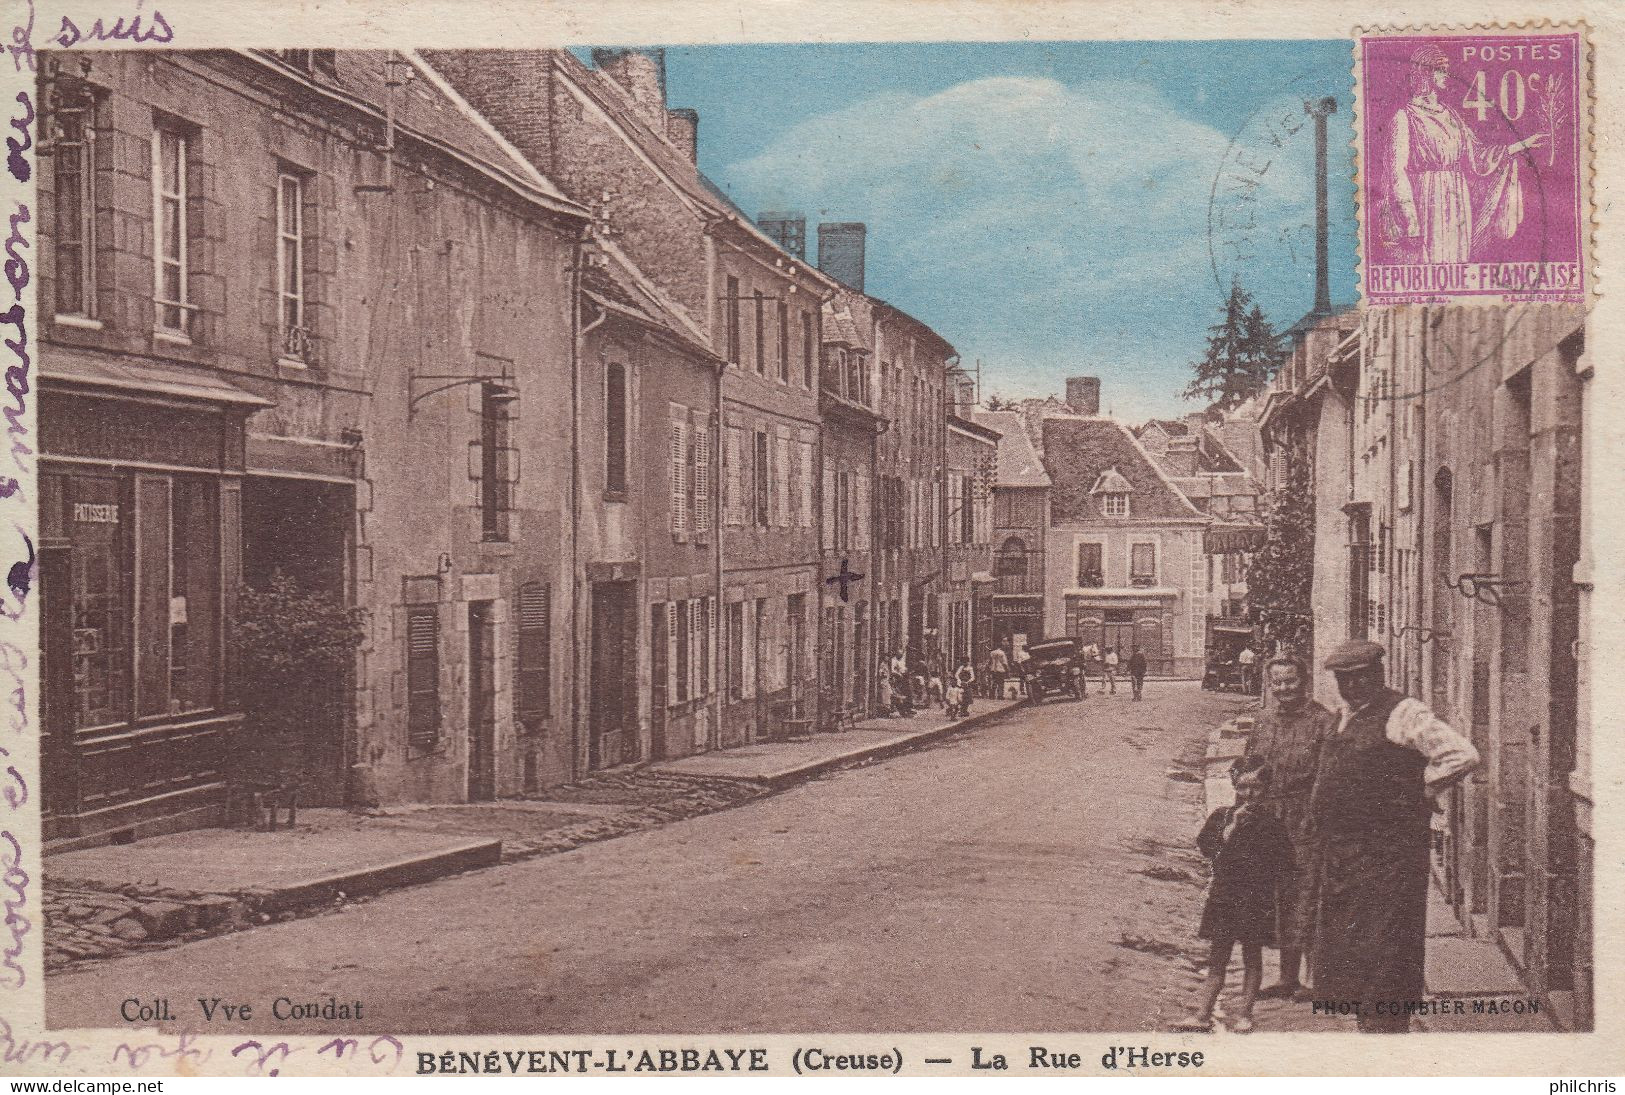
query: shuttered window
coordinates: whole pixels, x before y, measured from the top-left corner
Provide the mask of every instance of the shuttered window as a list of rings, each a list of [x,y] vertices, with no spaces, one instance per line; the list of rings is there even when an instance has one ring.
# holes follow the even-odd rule
[[[709,532],[711,525],[711,504],[710,491],[711,469],[711,430],[704,426],[694,426],[693,431],[693,507],[691,524],[695,532]]]
[[[759,289],[753,292],[754,302],[754,367],[756,372],[765,375],[765,360],[766,356],[765,335],[766,312],[764,295]]]
[[[726,465],[725,520],[729,525],[738,526],[744,523],[745,504],[743,466],[743,444],[742,431],[735,427],[728,427],[726,435]]]
[[[781,300],[777,307],[777,361],[780,381],[790,383],[789,343],[789,313],[787,303]]]
[[[737,365],[740,361],[740,289],[737,277],[729,276],[726,280],[726,351],[728,363]]]
[[[803,385],[809,389],[814,388],[815,334],[815,319],[812,311],[807,310],[802,313],[802,359]]]
[[[439,676],[439,610],[434,604],[407,607],[406,633],[407,655],[407,714],[409,747],[419,750],[431,750],[437,745],[440,725]]]
[[[763,527],[769,526],[769,505],[770,491],[769,468],[769,437],[764,431],[755,431],[754,438],[753,480],[753,524]]]
[[[836,538],[835,511],[835,477],[833,469],[827,463],[823,469],[822,500],[821,545],[824,550],[830,550],[835,546]]]
[[[783,528],[791,526],[791,512],[789,482],[789,461],[790,439],[781,434],[774,439],[776,444],[774,476],[776,509],[774,522],[777,527]]]
[[[688,476],[687,423],[683,418],[673,418],[670,425],[670,447],[669,458],[671,529],[675,534],[685,534],[688,530],[688,509],[689,499]]]
[[[544,719],[551,715],[550,672],[551,661],[550,636],[551,599],[550,587],[544,583],[532,582],[521,586],[519,593],[516,665],[516,713],[521,722]]]
[[[674,663],[675,689],[672,700],[679,703],[687,701],[691,693],[692,679],[691,657],[691,630],[690,605],[687,600],[672,602],[671,629],[674,635]]]

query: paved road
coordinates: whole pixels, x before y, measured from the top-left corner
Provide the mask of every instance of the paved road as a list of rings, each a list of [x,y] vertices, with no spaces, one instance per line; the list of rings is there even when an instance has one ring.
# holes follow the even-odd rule
[[[239,1031],[381,1030],[412,1033],[585,1032],[1134,1030],[1157,1028],[1190,1002],[1199,950],[1193,937],[1202,892],[1191,838],[1199,821],[1199,784],[1169,774],[1192,772],[1205,730],[1239,705],[1186,684],[1151,684],[1143,704],[1119,695],[1031,708],[925,750],[832,775],[749,805],[570,852],[448,879],[322,915],[113,961],[47,981],[51,1027],[114,1026],[124,997],[167,997],[182,1028]],[[364,1002],[361,1023],[270,1023],[274,997],[319,1001],[327,995]],[[251,1023],[202,1024],[195,997],[255,1002]]]

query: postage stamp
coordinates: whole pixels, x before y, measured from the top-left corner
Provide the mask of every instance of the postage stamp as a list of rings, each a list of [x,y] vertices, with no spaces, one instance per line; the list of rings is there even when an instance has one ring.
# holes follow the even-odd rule
[[[1362,259],[1360,287],[1367,305],[1461,302],[1581,302],[1589,288],[1586,264],[1590,229],[1588,200],[1589,68],[1584,27],[1571,26],[1526,30],[1405,31],[1361,33],[1356,42],[1358,166]]]

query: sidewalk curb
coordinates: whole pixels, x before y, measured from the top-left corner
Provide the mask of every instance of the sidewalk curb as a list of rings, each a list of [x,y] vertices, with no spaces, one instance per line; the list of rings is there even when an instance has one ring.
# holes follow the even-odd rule
[[[889,758],[957,733],[973,729],[990,720],[1025,709],[1031,705],[1030,699],[1023,699],[1007,707],[988,710],[945,725],[923,730],[904,738],[859,747],[764,775],[746,776],[712,775],[708,778],[756,784],[777,792],[810,780],[831,771],[864,761]]]

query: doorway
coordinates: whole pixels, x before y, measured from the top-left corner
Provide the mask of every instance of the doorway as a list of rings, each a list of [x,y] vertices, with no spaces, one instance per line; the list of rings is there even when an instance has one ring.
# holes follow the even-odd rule
[[[468,607],[469,655],[468,766],[467,801],[489,801],[495,798],[495,647],[493,601],[472,601]]]
[[[591,598],[591,657],[589,687],[589,768],[595,770],[640,760],[636,713],[637,709],[637,618],[635,614],[635,583],[627,580],[593,583]]]

